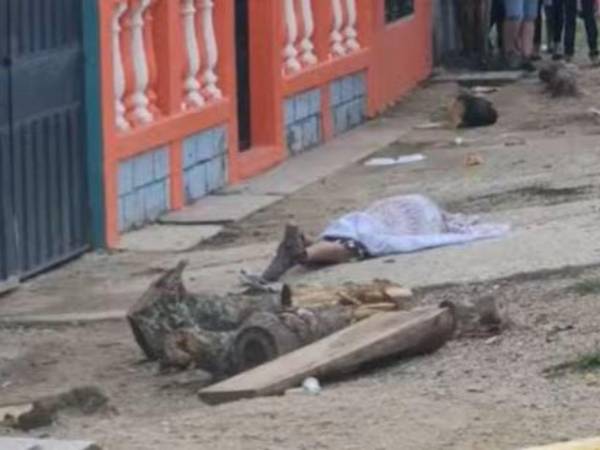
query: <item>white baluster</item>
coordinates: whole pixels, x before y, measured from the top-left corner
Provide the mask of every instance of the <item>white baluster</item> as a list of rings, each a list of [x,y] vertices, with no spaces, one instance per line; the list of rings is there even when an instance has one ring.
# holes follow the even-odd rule
[[[143,123],[151,122],[153,119],[152,113],[148,110],[149,100],[146,94],[149,82],[149,78],[148,67],[144,43],[144,35],[143,31],[144,23],[144,14],[152,0],[138,0],[137,6],[133,10],[131,17],[131,47],[133,67],[135,79],[135,84],[131,99],[133,111],[133,117]]]
[[[218,78],[216,74],[216,68],[218,60],[218,48],[215,34],[215,30],[213,20],[213,14],[214,2],[211,0],[200,0],[202,3],[202,19],[203,35],[206,48],[206,69],[203,76],[204,86],[204,91],[206,96],[211,99],[218,99],[222,98],[222,93],[217,84]]]
[[[345,54],[346,50],[343,44],[344,40],[342,33],[343,23],[343,12],[342,7],[341,0],[332,0],[333,20],[333,29],[331,33],[331,50],[334,56],[341,56]]]
[[[184,32],[187,55],[187,68],[184,81],[184,89],[185,95],[184,108],[188,106],[195,107],[199,107],[204,105],[205,101],[200,92],[201,86],[197,78],[200,70],[201,65],[195,19],[196,11],[194,0],[182,0],[181,16],[182,14]]]
[[[314,52],[314,46],[312,42],[312,38],[314,31],[314,21],[311,0],[301,0],[301,4],[304,27],[304,35],[300,45],[302,52],[301,59],[305,64],[310,65],[316,64],[318,60]]]
[[[294,0],[283,0],[284,4],[285,23],[287,34],[287,41],[283,52],[285,69],[286,68],[291,72],[296,72],[301,69],[301,65],[298,59],[298,52],[296,48],[296,41],[298,37],[298,27],[294,4]]]
[[[125,76],[120,45],[121,29],[120,20],[127,9],[127,5],[126,1],[119,1],[116,5],[113,15],[112,24],[112,50],[113,72],[113,78],[115,102],[115,121],[117,129],[123,131],[130,129],[130,125],[125,118],[125,113],[126,109],[124,105],[123,97],[125,93]]]
[[[356,0],[346,0],[347,12],[348,17],[347,20],[347,24],[344,33],[346,38],[345,43],[346,48],[351,52],[360,49],[360,45],[357,39],[358,35],[356,28],[357,21],[357,17]]]

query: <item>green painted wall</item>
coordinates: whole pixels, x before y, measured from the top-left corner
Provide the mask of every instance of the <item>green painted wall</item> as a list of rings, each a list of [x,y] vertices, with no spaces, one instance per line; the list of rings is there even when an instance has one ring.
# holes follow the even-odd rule
[[[99,22],[98,1],[104,0],[83,0],[83,30],[85,66],[86,133],[87,165],[89,201],[91,217],[90,223],[91,240],[94,247],[105,247],[105,217],[103,179],[103,150],[101,112],[101,89],[100,78],[101,74],[100,61],[99,28]]]

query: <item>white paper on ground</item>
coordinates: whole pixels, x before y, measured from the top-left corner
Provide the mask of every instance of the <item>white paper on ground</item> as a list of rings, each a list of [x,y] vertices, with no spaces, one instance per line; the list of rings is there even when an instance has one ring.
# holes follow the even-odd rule
[[[420,154],[413,154],[411,155],[400,156],[396,158],[372,158],[366,161],[365,164],[367,166],[386,166],[406,164],[422,161],[426,159],[424,155]]]

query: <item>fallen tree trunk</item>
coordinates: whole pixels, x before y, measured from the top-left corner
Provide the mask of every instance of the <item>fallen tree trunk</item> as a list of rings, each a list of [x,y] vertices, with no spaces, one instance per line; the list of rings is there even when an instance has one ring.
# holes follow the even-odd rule
[[[299,309],[277,313],[257,312],[252,315],[235,331],[216,332],[208,331],[198,327],[176,330],[166,336],[164,354],[161,362],[162,366],[185,368],[192,366],[209,372],[218,378],[239,373],[276,358],[331,334],[349,325],[353,318],[351,309],[343,307],[325,307],[313,310]]]

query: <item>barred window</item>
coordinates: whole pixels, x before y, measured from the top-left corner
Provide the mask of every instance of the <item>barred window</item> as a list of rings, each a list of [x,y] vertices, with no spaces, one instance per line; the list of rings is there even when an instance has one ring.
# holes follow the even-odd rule
[[[388,23],[393,22],[414,13],[414,0],[385,0],[385,8],[386,22]]]

